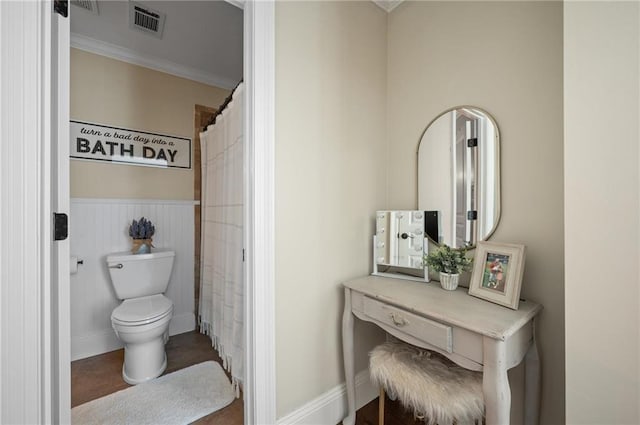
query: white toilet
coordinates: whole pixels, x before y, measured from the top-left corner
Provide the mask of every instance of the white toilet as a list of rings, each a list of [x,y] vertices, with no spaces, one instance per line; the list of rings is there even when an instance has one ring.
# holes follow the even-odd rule
[[[152,253],[134,255],[129,252],[114,253],[107,256],[107,264],[113,286],[117,297],[124,301],[110,314],[114,331],[125,347],[125,355],[122,374],[125,381],[133,385],[141,383],[160,376],[166,368],[166,356],[164,346],[168,338],[168,330],[173,311],[173,302],[162,294],[167,290],[175,255],[175,252],[167,250],[156,250]]]

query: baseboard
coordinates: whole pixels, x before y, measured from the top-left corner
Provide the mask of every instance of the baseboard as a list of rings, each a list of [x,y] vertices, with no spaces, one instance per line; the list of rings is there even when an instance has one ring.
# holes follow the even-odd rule
[[[334,425],[339,423],[343,420],[347,413],[346,385],[344,383],[326,392],[322,395],[283,417],[277,421],[277,425]],[[357,374],[355,379],[356,389],[356,408],[358,409],[372,401],[378,396],[379,392],[370,382],[368,369]]]
[[[184,314],[177,315],[173,317],[170,323],[169,330],[169,334],[170,336],[192,331],[196,329],[195,320],[195,315],[192,313],[182,313]]]
[[[71,360],[73,361],[105,353],[119,349],[124,346],[117,337],[112,329],[108,329],[87,335],[79,336],[72,336],[71,341]],[[193,313],[186,313],[177,315],[172,318],[169,326],[169,335],[175,335],[195,330],[195,317]]]

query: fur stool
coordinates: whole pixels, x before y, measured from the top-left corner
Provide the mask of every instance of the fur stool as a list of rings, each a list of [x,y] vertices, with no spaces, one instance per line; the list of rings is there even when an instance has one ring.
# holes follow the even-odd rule
[[[384,425],[384,392],[386,391],[392,399],[398,399],[405,408],[413,412],[416,417],[424,418],[429,425],[438,424],[442,425],[456,423],[475,423],[476,418],[481,424],[484,413],[484,404],[482,388],[482,373],[462,368],[441,355],[401,342],[394,341],[382,344],[371,350],[369,365],[372,383],[381,387],[379,424]]]

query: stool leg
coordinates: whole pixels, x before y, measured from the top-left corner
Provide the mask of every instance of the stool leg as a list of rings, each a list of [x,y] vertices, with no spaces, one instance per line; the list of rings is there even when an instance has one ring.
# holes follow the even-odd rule
[[[385,392],[383,387],[380,387],[379,406],[379,419],[378,424],[380,425],[384,425],[384,412],[385,396]]]

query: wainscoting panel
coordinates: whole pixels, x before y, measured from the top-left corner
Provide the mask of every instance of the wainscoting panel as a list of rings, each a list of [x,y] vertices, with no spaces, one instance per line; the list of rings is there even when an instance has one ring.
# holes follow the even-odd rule
[[[174,302],[174,312],[169,331],[171,335],[195,330],[194,299],[194,201],[120,199],[103,199],[71,198],[70,235],[71,255],[83,261],[76,274],[71,274],[71,358],[75,360],[114,350],[122,347],[111,327],[110,315],[113,309],[120,303],[113,290],[106,265],[106,257],[109,253],[128,251],[132,245],[128,233],[128,227],[132,220],[143,216],[152,221],[157,229],[152,241],[156,248],[168,248],[176,252],[171,278],[166,296]]]

